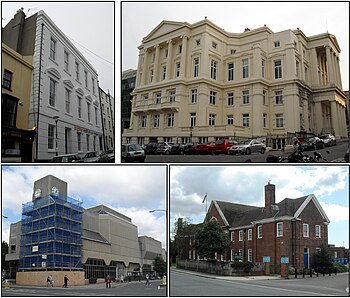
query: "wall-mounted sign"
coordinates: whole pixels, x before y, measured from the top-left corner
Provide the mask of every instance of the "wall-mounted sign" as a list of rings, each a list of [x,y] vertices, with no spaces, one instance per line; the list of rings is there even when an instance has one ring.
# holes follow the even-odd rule
[[[38,252],[38,246],[37,245],[35,246],[32,247],[32,252]]]
[[[289,262],[289,257],[281,257],[281,264],[288,264]]]
[[[266,263],[270,263],[270,256],[263,256],[263,262]]]

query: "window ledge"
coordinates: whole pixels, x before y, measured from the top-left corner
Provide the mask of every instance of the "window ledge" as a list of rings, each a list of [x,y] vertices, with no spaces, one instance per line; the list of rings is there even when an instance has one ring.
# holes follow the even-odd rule
[[[47,105],[48,108],[56,111],[59,112],[59,108],[58,110],[56,107],[49,105]]]

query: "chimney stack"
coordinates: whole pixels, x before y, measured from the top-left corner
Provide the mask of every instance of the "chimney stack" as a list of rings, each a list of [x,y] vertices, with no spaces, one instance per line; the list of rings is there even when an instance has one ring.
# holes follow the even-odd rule
[[[270,184],[270,182],[269,181],[267,185],[265,185],[265,208],[267,208],[271,206],[271,205],[275,205],[275,186],[274,184]]]

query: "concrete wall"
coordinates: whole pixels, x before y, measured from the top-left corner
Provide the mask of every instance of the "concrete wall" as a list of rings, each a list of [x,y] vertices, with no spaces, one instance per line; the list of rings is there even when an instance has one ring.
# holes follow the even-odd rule
[[[45,286],[48,286],[46,281],[48,276],[52,275],[54,283],[54,287],[62,287],[64,281],[64,277],[66,274],[69,280],[67,286],[78,285],[85,285],[85,277],[83,271],[39,271],[35,272],[17,272],[16,279],[16,284],[19,285]]]

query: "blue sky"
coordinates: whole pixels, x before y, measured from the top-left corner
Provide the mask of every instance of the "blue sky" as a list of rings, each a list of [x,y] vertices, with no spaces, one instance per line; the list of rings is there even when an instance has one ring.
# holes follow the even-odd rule
[[[159,209],[166,210],[166,166],[113,166],[2,166],[2,215],[9,217],[2,219],[2,240],[9,241],[9,231],[10,223],[16,222],[21,219],[22,204],[31,201],[33,190],[34,181],[50,174],[68,183],[68,195],[83,202],[83,207],[86,208],[103,204],[131,218],[133,223],[138,226],[139,236],[144,235],[152,237],[162,242],[162,247],[166,248],[166,212],[149,213],[150,210]]]
[[[208,208],[212,199],[256,206],[264,206],[264,187],[269,181],[276,186],[276,203],[286,198],[296,198],[311,194],[315,195],[330,220],[328,228],[328,243],[349,248],[349,166],[294,166],[288,165],[270,166],[262,165],[250,166],[246,165],[220,166],[174,166],[170,166],[170,226],[173,227],[176,219],[180,217],[190,218],[192,223],[198,223],[203,221],[205,214],[206,204],[201,202],[207,192]]]

